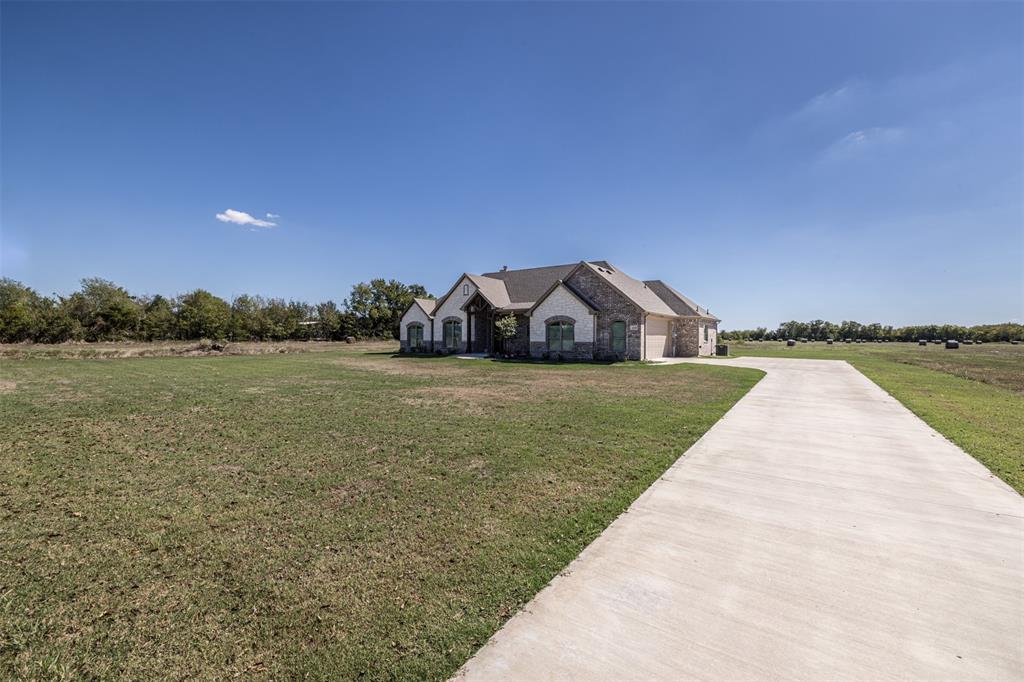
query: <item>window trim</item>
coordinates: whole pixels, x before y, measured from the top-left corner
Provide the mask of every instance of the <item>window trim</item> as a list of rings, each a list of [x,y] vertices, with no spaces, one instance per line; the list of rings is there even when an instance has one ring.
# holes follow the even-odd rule
[[[554,319],[545,323],[545,343],[549,352],[572,352],[575,348],[575,321],[569,321],[565,319]],[[552,330],[558,329],[556,343],[552,345]],[[569,330],[570,338],[566,339],[566,330]]]
[[[462,319],[455,317],[451,317],[443,320],[442,327],[442,342],[445,348],[457,348],[461,342],[462,336]],[[451,343],[449,343],[449,329],[452,329],[451,338]]]
[[[465,282],[463,284],[463,296],[468,296],[469,294],[469,284]]]
[[[406,336],[407,340],[407,345],[412,349],[419,349],[423,347],[423,336],[424,324],[417,322],[407,324],[407,332]],[[416,337],[416,343],[413,342],[414,336]]]

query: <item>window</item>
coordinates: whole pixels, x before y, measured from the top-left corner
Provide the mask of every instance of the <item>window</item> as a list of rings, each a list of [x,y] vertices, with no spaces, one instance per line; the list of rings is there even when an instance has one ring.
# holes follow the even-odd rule
[[[443,329],[443,341],[446,348],[453,348],[457,346],[461,340],[461,320],[449,320],[444,322]]]
[[[623,321],[616,321],[612,323],[611,330],[611,350],[614,352],[624,353],[626,349],[626,323]]]
[[[469,287],[468,283],[464,283],[463,286],[463,295],[468,297],[469,293]]]
[[[553,322],[547,325],[547,346],[549,351],[572,351],[574,348],[574,324],[570,322]]]
[[[418,349],[422,347],[423,343],[423,325],[416,323],[408,325],[407,332],[408,346],[412,349]]]
[[[706,343],[709,339],[709,334],[708,327],[706,324],[703,329],[704,336],[704,340]]]

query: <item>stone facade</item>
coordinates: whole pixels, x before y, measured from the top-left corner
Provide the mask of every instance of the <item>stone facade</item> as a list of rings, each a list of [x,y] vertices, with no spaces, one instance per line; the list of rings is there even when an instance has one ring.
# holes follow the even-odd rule
[[[714,354],[714,349],[717,342],[717,323],[714,319],[694,317],[686,317],[674,319],[673,328],[674,354],[679,357],[709,356]],[[707,331],[707,340],[704,339],[705,327]]]
[[[583,266],[568,278],[567,283],[589,301],[600,311],[596,316],[593,344],[593,358],[603,360],[640,360],[642,356],[643,332],[643,313],[639,307],[597,274]],[[626,323],[626,349],[624,353],[617,353],[612,351],[611,325],[620,320]]]
[[[594,350],[592,342],[575,342],[572,351],[558,350],[560,351],[549,351],[546,341],[542,342],[530,341],[530,355],[537,358],[553,360],[570,360],[574,361],[594,359]]]

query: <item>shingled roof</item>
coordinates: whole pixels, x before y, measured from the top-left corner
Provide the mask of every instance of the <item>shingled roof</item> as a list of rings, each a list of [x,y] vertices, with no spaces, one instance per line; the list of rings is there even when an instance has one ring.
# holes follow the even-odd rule
[[[486,273],[482,277],[503,281],[505,285],[510,303],[527,303],[532,304],[548,291],[557,280],[564,280],[580,263],[513,270],[504,270],[496,272]]]
[[[413,298],[414,303],[420,306],[428,316],[432,316],[432,315],[437,303],[436,299],[426,298]]]
[[[566,280],[578,267],[586,267],[601,277],[644,311],[653,314],[672,316],[692,316],[696,315],[712,317],[707,311],[660,280],[640,281],[625,274],[606,261],[600,260],[559,265],[513,270],[506,269],[481,275],[468,274],[464,275],[477,287],[480,294],[495,308],[504,311],[526,311],[530,309],[560,282]],[[428,314],[432,314],[439,302],[432,299],[415,299]],[[439,300],[443,300],[450,295],[451,291]]]
[[[635,279],[615,268],[606,261],[595,261],[588,263],[594,271],[646,312],[651,313],[670,316],[678,315],[660,297],[643,282]]]
[[[718,321],[706,308],[702,308],[690,299],[679,292],[669,285],[660,280],[649,280],[644,283],[674,310],[677,315],[688,316],[698,316],[710,317]]]
[[[507,291],[505,283],[500,280],[486,276],[467,274],[466,276],[477,288],[480,294],[495,308],[505,308],[511,303],[509,295]]]

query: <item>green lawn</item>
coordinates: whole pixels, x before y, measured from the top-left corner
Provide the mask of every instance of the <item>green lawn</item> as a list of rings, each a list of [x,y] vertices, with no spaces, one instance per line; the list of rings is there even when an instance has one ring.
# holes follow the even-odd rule
[[[0,372],[0,677],[175,678],[263,674],[269,677],[443,679],[455,671],[498,627],[572,559],[759,379],[760,372],[710,366],[524,365],[436,358],[392,358],[388,353],[327,352],[282,355],[102,360],[5,359]]]
[[[730,352],[734,355],[817,358],[846,360],[913,411],[934,428],[971,454],[1020,493],[1024,494],[1024,346],[998,343],[962,347],[957,350],[948,350],[939,345],[919,346],[915,343],[845,344],[806,343],[790,348],[779,342],[731,343]]]

